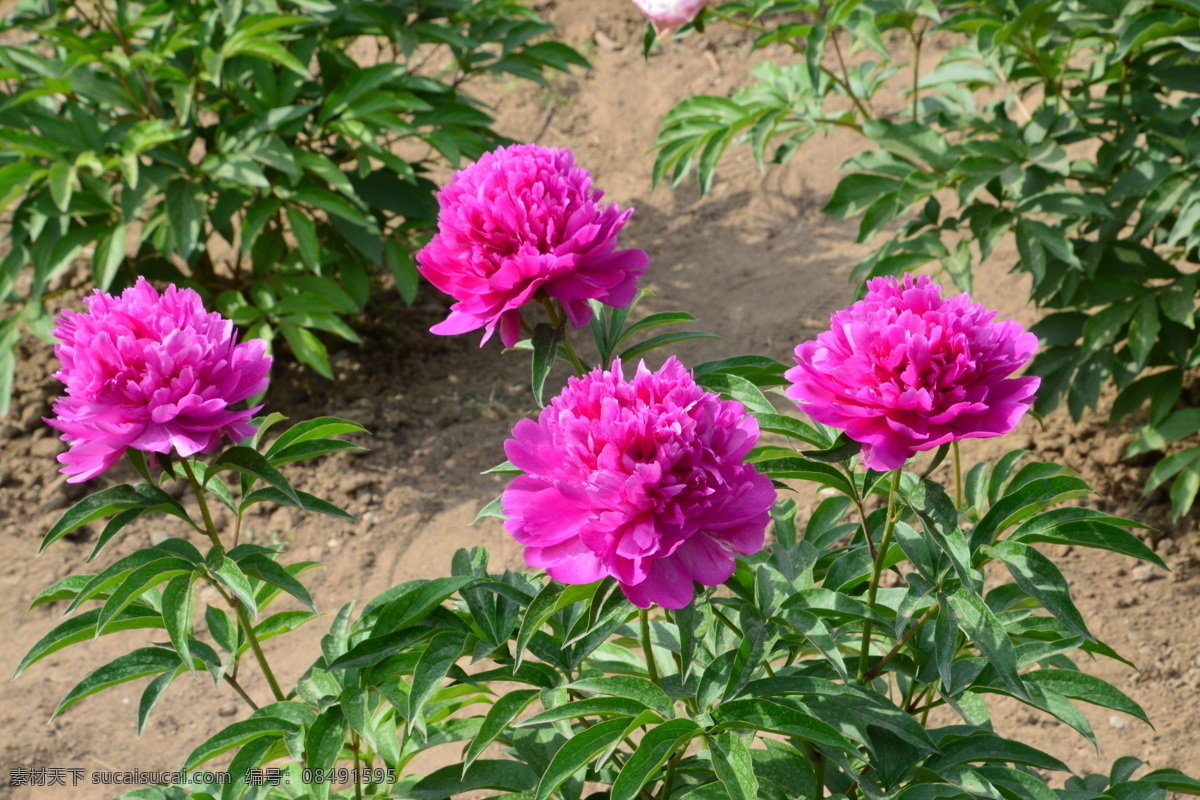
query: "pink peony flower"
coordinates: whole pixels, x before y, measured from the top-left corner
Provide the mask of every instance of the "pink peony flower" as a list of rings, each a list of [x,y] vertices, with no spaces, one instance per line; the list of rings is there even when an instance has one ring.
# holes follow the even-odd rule
[[[632,302],[640,275],[648,265],[648,254],[638,249],[617,250],[617,234],[632,215],[632,210],[620,211],[615,204],[599,204],[603,192],[592,188],[589,171],[575,166],[572,151],[525,144],[499,148],[460,172],[439,193],[438,234],[416,255],[420,271],[436,288],[456,298],[448,318],[431,329],[435,333],[451,335],[483,328],[485,344],[499,324],[502,343],[509,348],[519,340],[521,331],[520,307],[541,297],[558,298],[574,327],[585,326],[592,317],[591,298],[619,308]]]
[[[54,376],[66,385],[66,396],[58,399],[53,408],[56,418],[44,420],[59,430],[71,449],[58,457],[73,484],[96,477],[117,462],[128,448],[155,453],[174,452],[182,458],[214,450],[223,435],[238,443],[254,432],[248,421],[258,408],[235,411],[230,407],[266,389],[271,358],[264,354],[265,343],[258,338],[238,345],[234,325],[216,313],[206,313],[196,291],[169,286],[162,295],[142,277],[117,298],[99,291],[84,300],[88,312],[63,311],[54,332],[60,343],[54,349],[63,367]]]
[[[635,4],[651,22],[659,36],[667,33],[693,20],[699,12],[706,4],[708,0],[632,0]]]
[[[865,298],[831,315],[831,329],[795,348],[797,366],[785,373],[791,384],[787,392],[813,420],[844,430],[850,438],[863,444],[862,456],[865,466],[878,470],[897,470],[914,454],[958,439],[995,437],[1011,431],[1031,405],[1041,380],[1036,377],[1009,377],[1028,362],[1038,347],[1037,337],[1010,320],[994,324],[996,313],[971,300],[966,293],[947,300],[928,276],[905,275],[903,282],[891,277],[870,279]]]
[[[774,494],[772,481],[742,461],[760,437],[757,423],[737,401],[725,401],[701,388],[673,357],[653,374],[641,363],[633,380],[625,380],[619,359],[608,372],[598,368],[584,377],[570,379],[567,388],[534,419],[521,420],[505,445],[507,456],[525,474],[514,479],[501,497],[506,529],[525,547],[526,562],[564,583],[584,584],[612,575],[634,605],[680,608],[692,601],[695,581],[714,586],[731,577],[737,554],[748,555],[761,550]]]

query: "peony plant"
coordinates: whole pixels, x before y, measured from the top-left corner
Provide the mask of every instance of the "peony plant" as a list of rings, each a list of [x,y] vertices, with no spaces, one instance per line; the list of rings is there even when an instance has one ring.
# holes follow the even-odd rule
[[[494,568],[482,547],[455,553],[447,576],[407,582],[335,614],[310,667],[293,688],[279,685],[260,643],[316,619],[314,601],[300,579],[311,562],[283,564],[279,550],[239,542],[241,513],[258,501],[344,516],[334,505],[293,489],[280,466],[358,445],[333,437],[364,432],[358,425],[328,418],[301,423],[270,439],[280,416],[231,409],[266,371],[257,345],[239,344],[184,290],[137,285],[119,299],[101,295],[59,324],[68,397],[58,405],[70,469],[97,475],[125,454],[145,482],[103,489],[68,510],[42,541],[44,547],[86,523],[108,517],[93,558],[139,515],[170,513],[193,538],[174,538],[119,559],[96,574],[71,576],[40,594],[34,604],[65,602],[73,612],[24,656],[18,674],[54,650],[120,629],[157,628],[164,637],[90,673],[62,700],[56,715],[104,688],[152,676],[139,704],[138,731],[172,681],[197,670],[233,688],[246,704],[245,716],[196,746],[181,767],[188,771],[224,756],[232,781],[138,788],[129,800],[372,797],[433,800],[486,793],[521,800],[821,799],[1164,800],[1169,792],[1200,794],[1198,780],[1126,756],[1106,775],[1076,776],[1056,757],[994,732],[988,699],[1005,695],[1095,740],[1079,702],[1146,719],[1137,702],[1077,665],[1079,657],[1127,660],[1090,631],[1043,544],[1105,549],[1166,566],[1133,532],[1139,523],[1067,503],[1091,490],[1061,465],[1028,462],[1021,450],[969,468],[951,496],[932,476],[937,465],[965,438],[1004,435],[1034,402],[1038,379],[1014,376],[1034,353],[1032,336],[962,295],[946,299],[927,276],[872,281],[865,299],[832,316],[830,331],[797,347],[794,367],[760,355],[685,365],[671,356],[656,370],[633,359],[693,332],[661,334],[630,344],[648,329],[693,319],[679,311],[629,319],[639,294],[623,288],[626,307],[604,307],[645,257],[628,256],[622,281],[594,283],[595,263],[547,243],[588,242],[613,255],[609,214],[578,179],[568,154],[527,149],[502,153],[456,185],[515,187],[485,206],[477,192],[443,192],[441,233],[420,262],[464,274],[450,281],[461,331],[525,331],[511,346],[532,351],[535,396],[540,397],[551,362],[576,372],[535,418],[517,421],[496,472],[513,475],[507,489],[480,514],[501,517],[533,573]],[[267,679],[271,696],[253,698],[238,680],[239,662],[249,653]],[[198,614],[193,596],[198,583],[213,585],[227,607]],[[436,747],[448,765],[428,772],[414,769],[414,757]],[[223,503],[236,516],[232,534],[213,525],[210,505]],[[102,397],[118,397],[119,420],[86,416]],[[186,480],[200,518],[161,487]],[[265,612],[284,593],[306,609]],[[570,340],[580,322],[590,329],[591,343]],[[561,286],[591,286],[595,294],[557,293]],[[185,311],[178,328],[155,324]]]
[[[932,264],[957,286],[970,292],[977,265],[1000,258],[1029,277],[1030,299],[1049,313],[1033,327],[1041,346],[1028,371],[1043,379],[1034,410],[1044,414],[1063,404],[1074,420],[1107,404],[1111,423],[1134,417],[1137,437],[1123,456],[1153,459],[1144,488],[1148,495],[1167,488],[1174,516],[1188,515],[1200,490],[1200,417],[1184,389],[1200,359],[1196,266],[1200,261],[1200,145],[1197,117],[1200,61],[1195,42],[1200,10],[1195,4],[1140,1],[1100,4],[1071,0],[1001,3],[993,0],[732,0],[690,10],[685,32],[728,24],[744,32],[747,51],[769,55],[748,70],[753,80],[730,96],[701,94],[682,99],[663,119],[657,141],[653,180],[677,184],[694,170],[701,193],[711,189],[721,160],[730,147],[745,143],[759,167],[789,161],[809,139],[834,133],[857,144],[824,211],[835,219],[857,220],[857,242],[872,246],[854,269],[854,278],[897,275]],[[648,24],[644,47],[654,46],[656,30]],[[1016,258],[998,245],[1014,242]]]

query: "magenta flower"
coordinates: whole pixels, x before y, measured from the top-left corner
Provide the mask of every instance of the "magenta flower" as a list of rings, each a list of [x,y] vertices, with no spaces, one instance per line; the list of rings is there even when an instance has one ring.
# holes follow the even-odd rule
[[[64,311],[53,333],[60,340],[55,351],[63,367],[54,376],[66,385],[66,395],[54,403],[55,418],[44,420],[59,430],[71,449],[58,457],[73,484],[96,477],[117,462],[128,448],[154,453],[175,453],[183,458],[215,449],[223,435],[238,443],[254,432],[248,421],[258,408],[234,411],[230,407],[266,389],[271,358],[264,354],[265,343],[258,338],[238,345],[234,325],[216,313],[206,313],[196,291],[169,286],[162,295],[142,277],[117,298],[98,290],[84,301],[87,313]]]
[[[656,31],[660,35],[667,33],[693,20],[699,12],[706,4],[707,0],[632,0],[654,26]]]
[[[775,490],[770,480],[742,461],[760,437],[757,423],[737,401],[725,401],[701,388],[673,357],[653,374],[641,363],[633,380],[625,380],[619,359],[608,372],[598,368],[581,378],[571,378],[566,389],[533,420],[521,420],[504,446],[509,459],[526,474],[515,478],[501,497],[506,529],[525,547],[526,562],[564,583],[584,584],[612,575],[634,605],[680,608],[692,601],[695,580],[711,587],[731,577],[737,557],[761,550]]]
[[[457,299],[448,318],[430,330],[447,336],[483,328],[485,344],[499,325],[502,344],[511,348],[521,335],[520,307],[534,299],[558,298],[574,327],[586,325],[593,315],[587,300],[594,299],[619,308],[632,303],[640,275],[648,265],[648,254],[638,249],[617,250],[617,234],[634,212],[619,210],[616,204],[599,204],[603,192],[592,188],[589,171],[575,166],[571,150],[518,144],[487,153],[473,165],[461,171],[439,193],[438,234],[416,255],[420,271],[435,287]]]
[[[831,315],[831,329],[795,348],[797,366],[785,373],[792,385],[786,391],[813,420],[844,430],[850,438],[863,444],[862,457],[865,466],[878,470],[897,470],[914,454],[960,439],[999,436],[1012,430],[1031,405],[1041,380],[1037,377],[1009,377],[1028,362],[1038,348],[1037,338],[1014,321],[992,322],[997,313],[971,301],[966,293],[947,300],[928,276],[905,275],[903,282],[891,277],[871,279],[865,298]]]

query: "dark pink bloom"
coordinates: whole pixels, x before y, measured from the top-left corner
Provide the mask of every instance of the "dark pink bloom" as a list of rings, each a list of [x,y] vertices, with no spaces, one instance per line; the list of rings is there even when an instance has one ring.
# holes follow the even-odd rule
[[[671,31],[693,20],[699,12],[706,4],[707,0],[632,0],[650,21],[660,35]]]
[[[571,150],[518,144],[487,153],[473,165],[461,171],[439,193],[438,234],[416,255],[420,271],[435,287],[457,299],[448,318],[431,329],[436,333],[450,335],[484,328],[483,344],[491,337],[498,324],[503,345],[510,347],[521,338],[520,307],[542,297],[558,299],[573,325],[580,328],[592,318],[591,298],[615,307],[629,306],[636,292],[638,279],[649,263],[645,252],[637,249],[617,250],[617,234],[632,215],[632,209],[620,211],[615,204],[599,204],[603,193],[592,188],[589,171],[575,166]]]
[[[725,401],[701,388],[673,357],[653,374],[641,363],[633,380],[625,380],[619,360],[609,372],[598,368],[582,378],[571,378],[566,389],[533,420],[521,420],[504,446],[511,461],[526,474],[515,478],[501,497],[507,530],[524,546],[527,564],[545,569],[552,578],[570,584],[586,584],[612,575],[634,605],[682,608],[694,597],[693,580],[709,586],[720,584],[733,574],[735,557],[761,550],[775,492],[770,480],[742,461],[760,437],[757,423],[737,401]]]
[[[206,313],[197,292],[170,286],[161,294],[142,277],[117,298],[99,291],[84,300],[87,313],[64,311],[54,332],[59,341],[55,351],[63,367],[54,376],[66,385],[66,395],[54,403],[55,418],[45,421],[59,430],[71,449],[58,457],[71,482],[80,482],[101,474],[119,460],[128,448],[154,453],[173,453],[185,457],[214,450],[224,435],[237,443],[254,432],[248,421],[258,408],[233,411],[230,407],[266,389],[271,358],[264,354],[265,343],[258,339],[239,344],[233,324],[217,313]]]
[[[1039,345],[1036,337],[1014,321],[992,322],[997,314],[963,295],[943,300],[940,287],[925,276],[905,275],[903,282],[891,277],[871,279],[865,298],[831,315],[831,329],[795,348],[797,366],[785,373],[792,384],[787,392],[813,420],[844,430],[850,438],[863,444],[862,456],[865,466],[881,471],[899,469],[912,455],[959,439],[992,437],[1010,432],[1032,404],[1041,379],[1034,377],[1010,377],[1030,360]]]

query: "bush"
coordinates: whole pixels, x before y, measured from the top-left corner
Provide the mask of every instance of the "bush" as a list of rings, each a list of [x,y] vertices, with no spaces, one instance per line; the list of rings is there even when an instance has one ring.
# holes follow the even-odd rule
[[[945,298],[929,279],[873,280],[865,300],[836,315],[830,331],[797,347],[794,368],[757,355],[682,367],[675,359],[627,377],[612,354],[655,327],[692,320],[684,312],[662,313],[628,323],[629,308],[577,307],[580,288],[564,278],[594,277],[594,265],[535,249],[560,237],[573,244],[595,227],[576,217],[564,232],[546,223],[577,202],[571,193],[530,193],[493,227],[498,248],[477,266],[511,278],[520,264],[552,262],[558,282],[527,287],[522,305],[492,304],[495,314],[517,312],[539,397],[551,362],[569,365],[578,373],[536,419],[518,421],[496,472],[513,476],[507,490],[480,515],[498,516],[542,573],[494,572],[484,549],[458,550],[447,575],[393,586],[361,607],[343,605],[296,686],[280,686],[259,643],[316,619],[315,602],[300,580],[313,562],[283,563],[280,549],[239,541],[242,514],[261,501],[344,517],[331,503],[296,490],[280,468],[355,446],[338,438],[364,429],[331,417],[299,423],[274,436],[279,414],[259,418],[245,441],[217,452],[223,432],[209,416],[197,430],[192,408],[236,405],[246,387],[214,368],[185,384],[158,368],[179,344],[175,291],[160,296],[147,283],[60,324],[67,397],[55,405],[56,427],[96,420],[117,383],[156,391],[123,390],[118,427],[72,443],[72,462],[126,454],[144,482],[105,488],[71,507],[43,538],[43,549],[87,523],[107,518],[93,557],[146,513],[170,513],[206,547],[181,537],[136,550],[94,574],[71,575],[38,595],[34,605],[66,601],[74,612],[32,647],[18,673],[59,649],[119,630],[161,628],[157,643],[121,656],[84,677],[59,704],[56,715],[104,689],[151,677],[138,705],[139,731],[174,680],[197,671],[236,690],[251,712],[196,746],[182,766],[188,771],[232,752],[227,785],[192,782],[133,791],[127,800],[332,797],[392,797],[439,800],[488,789],[515,800],[635,800],[785,800],[789,798],[1022,800],[1165,799],[1169,791],[1200,794],[1200,781],[1122,757],[1107,775],[1068,778],[1064,790],[1051,790],[1044,773],[1070,771],[1058,758],[993,731],[987,698],[1009,696],[1095,740],[1078,702],[1145,719],[1142,709],[1119,689],[1079,669],[1074,657],[1124,658],[1092,633],[1043,544],[1096,548],[1165,566],[1130,530],[1140,524],[1066,502],[1091,493],[1085,482],[1058,464],[1024,463],[1021,450],[963,471],[957,440],[1007,433],[1029,407],[1039,379],[1011,376],[1031,358],[1036,338],[963,298]],[[228,330],[192,303],[184,338],[195,364],[221,366]],[[255,701],[238,679],[242,659],[254,658],[271,691]],[[446,745],[461,755],[428,775],[412,771],[414,756]],[[780,413],[763,392],[785,388],[811,419]],[[623,350],[626,358],[697,334],[655,335]],[[194,595],[201,581],[215,587],[225,604],[196,613]],[[600,363],[591,368],[570,329],[589,326]],[[928,476],[949,455],[956,469],[952,493]],[[199,518],[163,487],[177,481],[194,494]],[[233,532],[217,529],[209,508],[218,502],[230,510]],[[261,375],[263,355],[255,343],[242,345],[252,376]],[[97,330],[118,342],[113,354],[88,347]],[[526,176],[532,155],[498,164]],[[187,423],[184,458],[168,436]],[[130,323],[129,307],[159,324]],[[285,595],[304,607],[277,610]]]
[[[760,1],[723,4],[694,20],[693,29],[723,18],[756,33],[751,50],[779,42],[793,47],[799,64],[760,64],[753,84],[729,98],[702,96],[686,99],[669,113],[660,132],[654,178],[681,181],[694,164],[702,191],[708,189],[727,145],[745,138],[759,163],[786,161],[807,138],[842,127],[861,133],[865,148],[850,161],[825,212],[836,218],[859,218],[858,242],[884,241],[857,266],[855,277],[895,274],[936,263],[964,290],[970,290],[974,265],[991,258],[998,242],[1013,237],[1020,255],[1014,268],[1032,276],[1032,300],[1051,311],[1035,329],[1045,346],[1031,369],[1046,380],[1036,409],[1044,413],[1065,401],[1073,418],[1097,406],[1106,383],[1120,390],[1110,412],[1113,422],[1149,405],[1149,419],[1128,454],[1157,449],[1200,432],[1196,409],[1175,410],[1186,372],[1200,363],[1200,338],[1196,326],[1196,264],[1200,262],[1200,196],[1195,189],[1200,150],[1196,113],[1200,106],[1200,12],[1189,3],[991,2],[849,1],[826,3]],[[1147,482],[1148,491],[1176,476],[1171,498],[1177,516],[1190,510],[1200,483],[1200,448],[1192,447],[1159,462]],[[953,45],[932,69],[921,70],[916,61],[932,36]],[[875,100],[898,87],[906,106],[900,114],[883,114]]]
[[[0,28],[11,43],[0,47],[0,75],[5,82],[0,111],[0,198],[12,208],[11,249],[0,265],[0,411],[6,412],[21,325],[47,337],[51,320],[42,301],[75,286],[122,287],[141,275],[197,288],[251,337],[284,338],[297,358],[325,377],[333,375],[316,330],[358,341],[346,318],[362,311],[382,270],[391,273],[403,298],[411,303],[419,280],[409,250],[433,223],[437,209],[429,170],[474,158],[500,141],[484,106],[466,91],[473,79],[500,73],[542,83],[544,72],[587,63],[565,44],[538,40],[552,28],[516,0],[406,0],[117,3],[24,2]],[[91,258],[90,276],[69,273],[80,256]],[[365,52],[369,67],[355,62]]]

